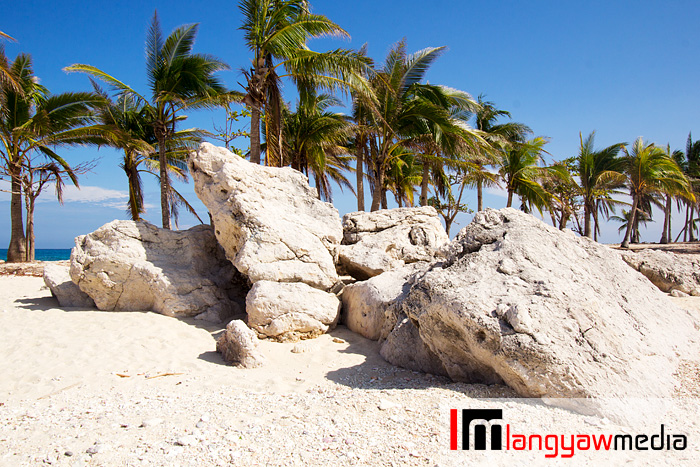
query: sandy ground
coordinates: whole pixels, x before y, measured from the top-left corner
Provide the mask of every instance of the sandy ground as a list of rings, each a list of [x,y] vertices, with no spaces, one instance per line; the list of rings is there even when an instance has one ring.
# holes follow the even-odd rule
[[[504,407],[509,422],[524,429],[538,424],[554,433],[636,431],[600,419],[546,406],[539,401],[518,400],[486,401],[478,399],[516,397],[507,387],[459,384],[446,379],[399,369],[381,360],[377,344],[340,327],[328,335],[298,343],[260,342],[268,363],[263,368],[247,370],[227,366],[215,351],[215,340],[222,328],[151,313],[61,309],[39,277],[0,276],[0,466],[47,465],[305,465],[551,465],[541,452],[499,452],[449,451],[449,409]],[[653,463],[698,465],[697,449],[658,455]],[[597,465],[610,455],[585,452],[566,462],[571,465]],[[637,453],[615,452],[616,462],[644,463]],[[700,309],[700,298],[692,297],[680,303]],[[697,367],[686,368],[686,378],[697,378]],[[694,442],[700,445],[700,430]]]

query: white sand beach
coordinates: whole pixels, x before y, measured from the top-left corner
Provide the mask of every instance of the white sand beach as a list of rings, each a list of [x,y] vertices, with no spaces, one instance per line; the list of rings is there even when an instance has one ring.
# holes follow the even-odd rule
[[[382,361],[376,344],[341,327],[316,339],[294,343],[260,342],[268,363],[261,368],[246,370],[228,366],[215,351],[215,338],[222,329],[151,313],[61,309],[39,277],[0,276],[0,466],[49,465],[449,465],[468,461],[498,464],[493,457],[449,457],[446,409],[485,405],[474,398],[517,397],[508,387],[458,384],[446,379],[399,369]],[[615,430],[614,424],[547,406],[508,402],[510,423],[539,421],[554,430]],[[520,453],[509,461],[552,462],[540,453]],[[579,464],[594,465],[600,458],[590,453],[576,457]],[[700,306],[700,298],[684,299],[683,303]],[[635,459],[631,453],[616,453],[623,460]],[[687,370],[685,378],[697,378],[696,369]],[[696,381],[686,381],[692,395]],[[678,458],[665,457],[658,459],[661,464]]]

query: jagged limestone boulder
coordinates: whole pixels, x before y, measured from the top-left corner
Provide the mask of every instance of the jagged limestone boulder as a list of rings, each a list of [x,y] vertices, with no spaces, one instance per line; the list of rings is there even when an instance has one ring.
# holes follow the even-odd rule
[[[689,295],[700,296],[700,259],[696,255],[680,254],[650,249],[645,249],[640,251],[625,251],[621,253],[623,260],[632,267],[644,275],[661,290],[668,293],[675,291]]]
[[[437,211],[432,207],[420,207],[416,208],[400,208],[370,212],[357,212],[346,214],[343,218],[344,244],[339,251],[339,262],[349,274],[361,280],[367,279],[393,269],[399,268],[406,264],[422,261],[433,261],[438,251],[449,239],[439,219]]]
[[[71,280],[69,272],[70,267],[66,265],[46,263],[44,266],[43,275],[44,282],[49,288],[53,296],[56,297],[61,307],[95,308],[95,303],[88,295],[81,291],[79,287]]]
[[[248,314],[248,325],[262,336],[282,341],[293,341],[302,338],[316,337],[335,327],[337,323],[340,311],[340,300],[333,294],[324,292],[302,283],[281,283],[269,281],[260,281],[255,283],[247,296],[246,303],[246,310]]]
[[[444,264],[434,264],[415,281],[401,303],[401,309],[415,326],[422,340],[439,359],[450,377],[461,382],[505,383],[524,396],[562,398],[553,400],[563,406],[576,406],[575,398],[627,397],[669,397],[674,389],[674,373],[680,355],[693,358],[697,355],[698,324],[689,313],[678,308],[643,276],[626,265],[617,253],[597,243],[551,227],[530,215],[508,208],[477,213],[472,223],[463,229],[448,247]]]
[[[247,291],[244,281],[226,258],[216,241],[213,230],[210,226],[200,225],[185,231],[173,231],[158,228],[146,222],[122,221],[115,220],[86,235],[77,237],[71,255],[70,275],[74,283],[85,293],[93,299],[98,309],[110,311],[127,311],[150,310],[170,316],[195,316],[212,321],[226,320],[235,314],[243,312],[241,301]]]
[[[258,339],[254,331],[249,328],[242,320],[233,320],[228,323],[225,331],[217,341],[217,352],[221,353],[224,360],[237,366],[244,368],[254,368],[262,366],[265,362],[265,358],[258,348]]]
[[[208,208],[213,220],[218,240],[235,266],[254,283],[262,280],[280,282],[301,282],[321,290],[330,290],[338,281],[335,265],[335,256],[342,237],[342,227],[338,212],[331,204],[319,200],[315,190],[309,187],[307,178],[295,169],[267,167],[251,163],[224,149],[204,142],[199,149],[191,154],[189,164],[197,195]]]

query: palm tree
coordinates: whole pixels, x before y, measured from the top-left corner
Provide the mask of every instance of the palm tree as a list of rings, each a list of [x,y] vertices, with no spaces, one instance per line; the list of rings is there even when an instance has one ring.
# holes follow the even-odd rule
[[[348,50],[340,49],[323,53],[312,52],[306,45],[309,39],[330,36],[349,38],[348,33],[325,16],[310,13],[309,1],[304,0],[240,0],[238,6],[243,16],[243,23],[239,29],[244,31],[246,45],[253,55],[251,68],[244,72],[247,81],[246,92],[243,102],[249,106],[251,114],[251,140],[250,161],[260,163],[261,146],[260,131],[260,117],[264,112],[265,124],[267,165],[281,165],[279,158],[283,150],[282,109],[281,79],[286,76],[302,86],[313,84],[330,90],[340,88],[357,80],[359,74],[353,78],[354,73],[360,73],[366,68],[368,61],[364,56]],[[285,74],[277,72],[281,65],[285,70]]]
[[[486,101],[484,95],[480,94],[477,99],[478,109],[476,113],[476,129],[483,132],[483,136],[490,146],[487,151],[473,155],[470,159],[475,166],[467,175],[468,184],[477,188],[477,211],[483,211],[483,188],[497,185],[498,181],[496,175],[485,169],[485,166],[494,164],[502,152],[508,150],[512,143],[521,143],[525,141],[528,134],[532,134],[532,130],[528,126],[521,123],[511,122],[497,124],[496,121],[503,116],[511,118],[511,114],[507,111],[496,108],[494,102]]]
[[[594,150],[595,131],[592,131],[584,141],[580,132],[580,146],[579,153],[576,159],[578,175],[580,180],[580,188],[583,199],[584,215],[584,233],[586,237],[592,238],[593,234],[591,219],[596,212],[598,200],[605,198],[609,190],[617,188],[624,184],[624,176],[622,172],[624,168],[624,161],[618,155],[625,143],[618,143],[601,150]]]
[[[662,206],[664,211],[664,221],[660,243],[665,244],[672,241],[671,226],[672,195],[667,193],[665,196],[665,204]],[[665,149],[666,155],[674,160],[683,171],[683,167],[684,155],[682,151],[678,150],[671,152],[669,143]]]
[[[367,117],[370,122],[371,134],[367,141],[369,149],[367,153],[374,173],[371,179],[373,191],[371,211],[379,209],[386,192],[385,179],[393,158],[402,156],[407,148],[427,160],[430,156],[425,149],[427,142],[449,154],[457,149],[448,147],[459,140],[462,146],[482,147],[485,143],[476,132],[465,126],[453,117],[455,109],[469,110],[474,108],[474,103],[466,93],[439,86],[421,83],[429,67],[442,52],[444,47],[425,49],[410,55],[406,53],[405,41],[400,41],[389,53],[382,67],[376,71],[370,82],[372,91],[369,97],[361,96],[368,113]],[[458,135],[460,138],[441,138],[440,135]]]
[[[690,199],[694,200],[689,181],[675,161],[666,154],[663,149],[656,146],[652,143],[646,144],[640,136],[634,143],[630,152],[623,146],[626,183],[632,197],[631,218],[627,225],[621,247],[629,248],[630,236],[633,228],[636,224],[639,215],[641,204],[645,198],[653,194],[662,193],[684,196]]]
[[[227,65],[215,58],[208,55],[191,53],[199,24],[177,27],[168,37],[164,39],[156,11],[148,32],[146,44],[147,66],[147,73],[151,94],[151,102],[117,79],[93,66],[81,64],[74,64],[64,69],[69,72],[76,71],[84,72],[103,80],[117,90],[131,95],[150,106],[153,118],[153,128],[158,145],[159,159],[159,175],[161,191],[161,207],[163,228],[170,229],[172,193],[169,180],[167,154],[167,148],[176,131],[176,125],[180,118],[180,112],[185,109],[212,108],[234,99],[215,76],[216,72],[228,69]]]
[[[537,137],[524,143],[517,143],[501,154],[497,164],[498,171],[508,195],[506,207],[512,207],[513,195],[520,195],[524,205],[532,204],[540,208],[546,206],[551,195],[540,185],[539,180],[545,172],[545,168],[541,166],[543,147],[548,141],[541,137]]]
[[[10,69],[9,62],[5,54],[4,45],[0,44],[0,86],[10,86],[15,92],[22,93],[22,89]],[[15,42],[15,39],[8,35],[0,31],[0,38],[10,41]]]
[[[11,236],[7,258],[9,262],[17,262],[26,261],[26,238],[23,225],[22,202],[22,186],[23,176],[29,159],[41,154],[61,167],[77,187],[78,181],[66,161],[55,152],[57,146],[88,143],[98,144],[104,141],[98,128],[92,125],[92,111],[102,103],[102,97],[93,93],[66,93],[51,95],[45,87],[39,84],[33,73],[31,57],[25,54],[19,54],[8,69],[22,89],[20,94],[13,86],[3,85],[0,89],[0,165],[11,179]]]
[[[331,107],[341,105],[339,100],[327,94],[317,94],[313,88],[302,93],[300,101],[295,112],[285,112],[283,161],[288,163],[294,168],[314,177],[319,197],[330,201],[332,198],[331,179],[341,187],[346,187],[353,191],[352,186],[342,172],[350,170],[350,158],[346,145],[350,134],[350,122],[346,116],[327,110]]]
[[[635,219],[632,220],[631,210],[624,210],[623,208],[621,216],[613,215],[608,217],[608,220],[622,223],[618,229],[619,234],[629,228],[635,233],[631,233],[631,239],[633,243],[639,243],[640,239],[639,228],[638,229],[640,223],[646,226],[647,223],[652,220],[648,212],[639,210]]]

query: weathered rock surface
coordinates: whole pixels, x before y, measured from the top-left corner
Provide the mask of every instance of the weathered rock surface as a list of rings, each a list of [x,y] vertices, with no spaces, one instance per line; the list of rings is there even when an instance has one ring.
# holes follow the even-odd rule
[[[650,249],[645,249],[641,251],[625,251],[620,254],[626,263],[644,275],[662,291],[667,292],[678,291],[689,295],[700,296],[700,259],[695,255],[680,254]]]
[[[307,179],[303,174],[290,168],[266,167],[251,163],[224,149],[204,142],[199,149],[191,154],[189,165],[194,181],[196,193],[209,210],[214,222],[217,238],[234,265],[254,283],[260,281],[301,282],[322,290],[330,290],[338,281],[335,265],[336,251],[342,237],[342,226],[338,212],[333,206],[318,199],[315,190],[309,187]]]
[[[343,218],[344,244],[339,251],[339,261],[348,273],[359,279],[363,280],[410,263],[421,261],[434,261],[437,252],[449,239],[439,219],[437,211],[432,207],[421,207],[417,208],[400,208],[370,212],[357,212],[346,214]]]
[[[211,226],[199,225],[185,231],[173,231],[161,229],[145,222],[123,221],[112,221],[92,233],[77,237],[71,256],[70,276],[79,288],[93,299],[98,309],[112,311],[127,311],[150,310],[170,316],[196,316],[213,321],[225,320],[235,314],[243,312],[240,302],[246,291],[243,280],[224,255],[217,243]]]
[[[342,321],[349,329],[371,340],[378,340],[386,337],[396,324],[398,317],[398,313],[395,308],[397,301],[409,291],[410,285],[406,280],[418,271],[427,267],[427,263],[415,263],[392,271],[388,271],[364,281],[356,282],[345,287],[342,294],[343,310]]]
[[[43,278],[45,283],[49,288],[53,296],[57,298],[60,306],[68,307],[95,308],[95,303],[86,293],[82,292],[78,286],[70,280],[69,265],[64,265],[45,263],[43,271]]]
[[[337,323],[340,312],[340,300],[333,294],[316,289],[302,283],[290,283],[266,281],[260,281],[255,283],[246,298],[246,311],[248,315],[248,324],[261,335],[285,341],[318,336],[333,328]]]
[[[232,320],[227,326],[225,331],[217,341],[217,352],[221,353],[225,361],[244,368],[254,368],[262,366],[265,362],[265,358],[258,348],[258,339],[254,331],[247,326],[242,320]]]
[[[440,358],[422,341],[418,330],[406,315],[401,314],[391,331],[382,345],[380,349],[380,354],[386,361],[395,365],[415,371],[419,371],[438,375],[447,376],[447,372]]]
[[[489,383],[505,382],[523,396],[564,398],[623,397],[668,397],[672,392],[679,353],[692,358],[696,355],[698,323],[685,311],[678,308],[643,276],[627,266],[616,252],[596,243],[550,227],[531,216],[512,209],[480,211],[471,224],[463,229],[449,246],[446,261],[441,265],[434,265],[417,279],[400,306],[417,329],[422,340],[443,364],[448,375],[454,380]],[[557,399],[561,405],[575,405],[574,399]]]

